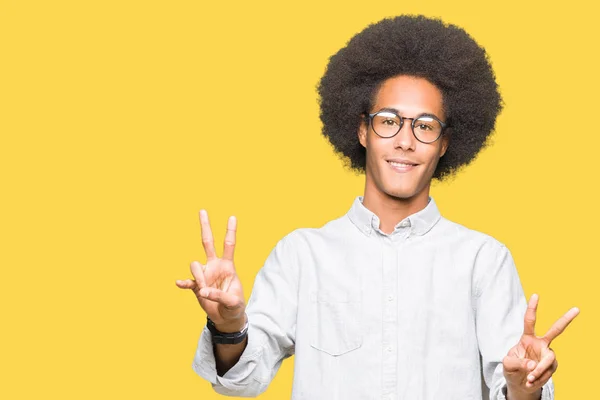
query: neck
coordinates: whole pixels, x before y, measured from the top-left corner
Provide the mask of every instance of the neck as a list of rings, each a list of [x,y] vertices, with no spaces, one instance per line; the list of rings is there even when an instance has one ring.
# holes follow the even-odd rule
[[[401,198],[392,196],[378,190],[371,190],[367,183],[365,190],[363,201],[363,205],[380,219],[380,225],[379,229],[384,233],[389,234],[393,232],[396,225],[405,218],[417,212],[422,210],[427,206],[429,199],[429,185],[414,196],[409,198]]]

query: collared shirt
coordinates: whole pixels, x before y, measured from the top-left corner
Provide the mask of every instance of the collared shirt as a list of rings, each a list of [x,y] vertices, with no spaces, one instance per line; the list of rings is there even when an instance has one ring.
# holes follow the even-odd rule
[[[278,242],[257,276],[247,309],[249,324],[248,344],[237,364],[221,377],[217,376],[210,333],[205,329],[200,338],[193,365],[194,371],[211,382],[218,393],[240,396],[256,396],[265,390],[285,358],[295,355],[292,400],[381,399],[434,400],[503,399],[506,386],[501,363],[510,348],[517,344],[523,331],[523,321],[526,304],[521,284],[509,250],[492,237],[466,228],[442,217],[433,199],[420,211],[400,221],[390,235],[381,231],[379,218],[362,204],[362,197],[357,197],[347,214],[317,229],[297,229]],[[543,388],[543,400],[553,399],[553,387],[551,379]]]

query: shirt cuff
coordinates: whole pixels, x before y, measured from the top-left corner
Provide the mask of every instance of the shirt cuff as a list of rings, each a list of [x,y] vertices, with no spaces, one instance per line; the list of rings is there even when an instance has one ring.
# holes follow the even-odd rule
[[[250,330],[246,347],[239,360],[233,367],[222,376],[218,376],[216,369],[216,363],[211,333],[206,326],[202,332],[197,348],[192,367],[197,374],[211,383],[220,393],[233,395],[243,393],[248,385],[248,378],[252,376],[251,380],[260,385],[263,380],[256,376],[255,370],[263,351],[263,346],[258,345],[256,339],[259,335],[253,335]]]
[[[217,384],[216,360],[215,359],[211,334],[207,327],[204,327],[200,338],[198,344],[192,366],[193,370],[200,376],[213,384]]]
[[[541,400],[554,400],[554,388],[553,383],[551,377],[550,379],[542,388]],[[507,387],[505,383],[501,389],[497,400],[506,400],[507,391]]]

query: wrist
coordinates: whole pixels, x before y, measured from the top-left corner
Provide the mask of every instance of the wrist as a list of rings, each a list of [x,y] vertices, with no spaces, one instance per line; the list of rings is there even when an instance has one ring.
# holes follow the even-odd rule
[[[540,388],[533,393],[524,391],[519,388],[515,388],[508,384],[507,385],[506,400],[540,400],[541,398],[542,389]]]
[[[211,334],[213,344],[222,345],[234,345],[246,342],[248,334],[248,322],[246,321],[243,327],[236,331],[232,331],[228,332],[220,331],[219,329],[210,318],[207,318],[207,327]],[[233,327],[231,327],[227,326],[227,329],[238,329]]]
[[[246,324],[247,320],[245,313],[242,317],[238,319],[217,324],[213,322],[214,327],[220,332],[225,333],[232,333],[239,332],[243,330]]]

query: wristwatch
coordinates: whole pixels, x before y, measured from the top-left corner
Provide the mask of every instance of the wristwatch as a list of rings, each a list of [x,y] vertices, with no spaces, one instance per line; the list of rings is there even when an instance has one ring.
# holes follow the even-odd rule
[[[207,317],[207,327],[211,334],[213,343],[218,344],[238,344],[244,341],[247,337],[249,324],[247,318],[245,324],[241,331],[238,332],[226,333],[218,331],[214,323],[211,319]]]

